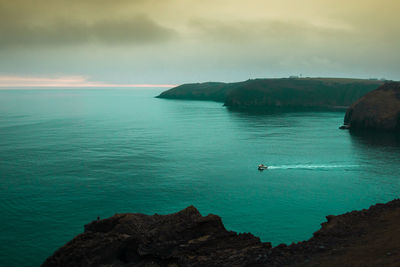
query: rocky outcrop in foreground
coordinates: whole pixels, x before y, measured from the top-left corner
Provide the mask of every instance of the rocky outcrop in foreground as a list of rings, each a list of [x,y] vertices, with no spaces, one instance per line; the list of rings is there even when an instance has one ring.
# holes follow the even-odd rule
[[[390,82],[392,83],[387,83],[381,86],[377,89],[368,93],[356,102],[350,106],[345,115],[344,124],[351,129],[371,129],[389,131],[400,131],[400,82]]]
[[[85,226],[85,231],[63,246],[44,262],[42,266],[230,266],[399,266],[400,258],[400,200],[395,200],[385,204],[372,205],[368,210],[356,211],[337,216],[327,216],[327,222],[322,224],[322,228],[309,240],[288,246],[282,245],[272,248],[270,243],[262,243],[259,239],[250,234],[239,234],[225,230],[220,217],[213,215],[203,216],[192,206],[177,213],[168,215],[118,214],[106,219],[93,222]]]
[[[101,265],[114,266],[123,266],[127,264],[135,266],[211,266],[215,265],[226,266],[242,266],[255,263],[259,256],[263,254],[272,246],[268,243],[261,243],[260,239],[250,234],[238,234],[225,230],[220,217],[214,215],[202,216],[195,207],[191,206],[179,212],[168,215],[118,214],[110,218],[93,222],[85,226],[85,231],[61,248],[42,265],[45,266],[97,266]]]

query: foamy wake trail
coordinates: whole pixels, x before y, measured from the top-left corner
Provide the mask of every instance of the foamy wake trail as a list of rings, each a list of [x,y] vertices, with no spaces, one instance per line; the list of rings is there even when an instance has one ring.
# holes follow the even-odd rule
[[[307,165],[304,164],[300,165],[284,165],[268,166],[268,169],[322,169],[341,168],[352,168],[359,167],[359,165]]]

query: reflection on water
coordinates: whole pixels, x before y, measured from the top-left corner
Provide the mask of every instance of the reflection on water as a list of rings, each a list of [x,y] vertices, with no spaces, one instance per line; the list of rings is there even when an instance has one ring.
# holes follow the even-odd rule
[[[398,134],[394,133],[371,131],[350,131],[349,134],[355,152],[357,152],[360,164],[365,165],[364,170],[368,175],[364,174],[363,179],[371,181],[372,178],[379,182],[378,186],[382,184],[390,184],[395,187],[400,184],[399,176],[400,174],[400,138]]]
[[[251,115],[281,115],[285,113],[301,113],[314,112],[312,113],[319,112],[329,112],[344,113],[347,109],[339,107],[335,108],[320,107],[322,108],[314,107],[247,107],[243,108],[233,107],[227,107],[227,110],[234,113],[239,113]]]
[[[359,143],[360,145],[371,146],[381,146],[393,148],[395,149],[400,147],[400,134],[398,133],[387,132],[369,131],[350,131],[350,135],[351,135],[353,141]]]

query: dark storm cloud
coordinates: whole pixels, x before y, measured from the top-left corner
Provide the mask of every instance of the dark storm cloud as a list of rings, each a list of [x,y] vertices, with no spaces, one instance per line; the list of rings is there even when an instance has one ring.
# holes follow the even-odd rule
[[[47,24],[35,24],[27,22],[10,24],[1,24],[0,29],[0,47],[26,46],[39,45],[47,46],[79,44],[91,42],[110,44],[139,44],[158,43],[167,41],[173,38],[177,34],[172,30],[161,26],[157,24],[144,15],[140,15],[131,19],[115,20],[102,20],[90,23],[79,23],[75,21],[62,20],[60,19]]]
[[[69,5],[64,1],[55,0],[54,2],[39,0],[37,4],[35,1],[26,1],[16,0],[21,5],[11,4],[4,1],[0,1],[0,47],[5,48],[27,46],[62,46],[89,43],[118,45],[119,44],[142,44],[161,43],[173,39],[178,34],[173,30],[163,26],[156,22],[147,15],[136,12],[128,16],[119,16],[113,6],[109,4],[112,1],[82,1],[82,4],[75,0],[71,1]],[[118,3],[127,3],[128,1],[119,0],[112,3],[118,6]],[[93,4],[96,2],[100,7]]]

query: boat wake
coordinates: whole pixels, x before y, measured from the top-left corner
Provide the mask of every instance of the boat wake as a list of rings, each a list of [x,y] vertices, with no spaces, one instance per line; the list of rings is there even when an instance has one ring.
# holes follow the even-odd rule
[[[269,166],[268,165],[268,169],[310,169],[308,170],[317,169],[327,169],[340,168],[344,169],[349,168],[355,168],[360,166],[358,165],[310,165],[303,164],[299,165],[279,165],[273,166],[275,165]]]

